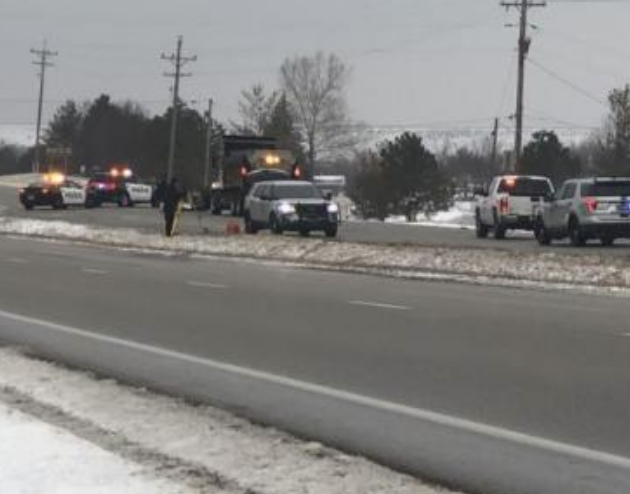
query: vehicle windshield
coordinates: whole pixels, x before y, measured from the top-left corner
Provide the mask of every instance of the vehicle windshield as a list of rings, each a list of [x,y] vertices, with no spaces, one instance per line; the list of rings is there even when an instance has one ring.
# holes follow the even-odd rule
[[[526,178],[520,178],[513,180],[503,179],[500,185],[499,190],[500,193],[507,193],[513,196],[543,196],[552,192],[550,184],[547,180]]]
[[[598,182],[591,184],[586,184],[582,190],[582,196],[601,197],[630,197],[630,180],[626,181],[616,181]]]
[[[294,184],[292,185],[275,185],[274,194],[277,199],[322,199],[322,194],[314,185],[308,184],[298,185]]]

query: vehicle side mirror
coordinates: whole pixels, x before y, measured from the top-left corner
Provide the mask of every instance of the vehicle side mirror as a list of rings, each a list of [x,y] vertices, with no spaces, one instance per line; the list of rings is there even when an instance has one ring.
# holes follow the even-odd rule
[[[484,187],[475,187],[473,191],[473,194],[476,196],[486,197],[488,194],[487,189]]]

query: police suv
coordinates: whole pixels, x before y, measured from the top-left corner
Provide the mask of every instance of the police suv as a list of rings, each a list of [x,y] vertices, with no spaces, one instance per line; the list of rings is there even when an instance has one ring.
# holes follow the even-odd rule
[[[82,206],[89,207],[94,205],[94,198],[79,184],[73,181],[67,179],[62,175],[45,175],[41,181],[32,183],[19,191],[19,200],[25,209],[30,210],[38,206],[48,206],[54,209],[65,209],[69,206]]]
[[[131,207],[139,203],[151,203],[153,194],[153,187],[138,181],[130,170],[126,168],[122,169],[114,168],[108,172],[100,172],[93,175],[88,182],[87,188],[90,193],[94,195],[96,203],[99,206],[104,203],[114,203],[121,207]]]

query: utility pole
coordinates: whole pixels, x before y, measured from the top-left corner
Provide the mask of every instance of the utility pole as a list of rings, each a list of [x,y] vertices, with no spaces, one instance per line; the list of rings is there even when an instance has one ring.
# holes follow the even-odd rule
[[[179,106],[180,101],[179,96],[180,79],[183,77],[190,77],[191,73],[182,73],[182,69],[185,64],[197,60],[197,56],[186,57],[182,56],[182,51],[183,37],[179,36],[177,40],[177,46],[176,53],[170,55],[162,54],[161,58],[172,63],[175,68],[175,72],[171,73],[165,73],[164,76],[174,78],[172,112],[169,151],[167,175],[167,180],[170,181],[173,177],[174,172],[175,152]]]
[[[518,59],[518,71],[517,94],[516,112],[515,116],[516,120],[515,143],[515,166],[516,172],[520,168],[520,164],[522,152],[523,117],[525,76],[525,65],[532,39],[528,37],[527,30],[529,26],[528,21],[528,12],[530,8],[539,7],[544,7],[547,5],[546,1],[518,0],[513,1],[502,1],[500,5],[507,9],[514,8],[520,10],[520,19],[518,49],[519,54]]]
[[[206,141],[205,145],[204,168],[204,174],[203,183],[204,189],[208,189],[210,180],[211,156],[211,149],[213,129],[212,113],[213,111],[213,100],[209,98],[208,102],[207,123]]]
[[[497,155],[498,145],[498,141],[499,119],[495,117],[493,130],[491,135],[492,137],[491,163],[493,168],[496,166]]]
[[[33,167],[33,173],[40,173],[40,143],[44,93],[46,68],[54,66],[49,62],[49,58],[59,55],[58,53],[47,50],[47,43],[45,40],[41,50],[31,49],[30,52],[38,57],[38,59],[32,63],[40,68],[38,74],[40,82],[36,130],[35,153]]]

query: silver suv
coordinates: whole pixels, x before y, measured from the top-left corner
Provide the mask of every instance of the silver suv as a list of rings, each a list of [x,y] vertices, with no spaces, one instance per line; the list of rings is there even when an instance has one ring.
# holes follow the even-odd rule
[[[323,231],[327,237],[334,237],[338,234],[339,210],[336,204],[324,198],[321,192],[314,184],[304,181],[288,181],[284,180],[260,182],[254,185],[245,199],[244,210],[245,232],[255,234],[260,229],[268,228],[275,234],[280,234],[286,231],[296,231],[305,237],[312,231]]]
[[[572,245],[581,247],[590,239],[599,239],[604,246],[611,246],[617,238],[630,238],[630,178],[585,178],[566,181],[554,196],[538,211],[534,234],[541,245],[549,245],[553,239],[569,238]]]

